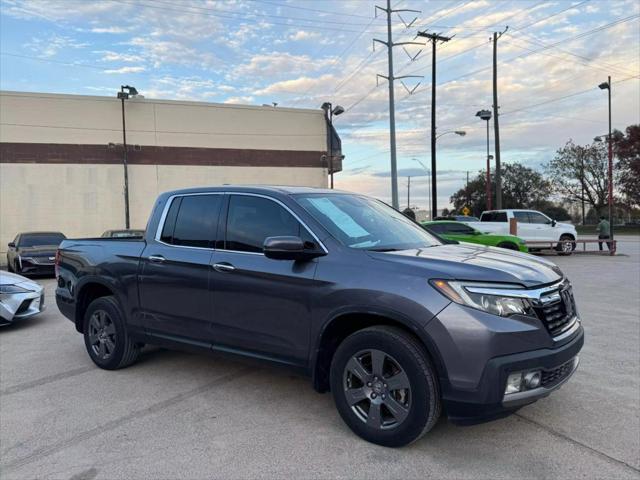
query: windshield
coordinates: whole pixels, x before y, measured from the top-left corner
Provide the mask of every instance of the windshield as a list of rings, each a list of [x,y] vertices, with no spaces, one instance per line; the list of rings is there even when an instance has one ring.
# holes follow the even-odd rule
[[[21,235],[19,243],[19,247],[29,247],[42,246],[59,245],[65,238],[64,234],[57,233],[51,233],[49,234],[39,234]]]
[[[379,201],[365,197],[347,194],[312,194],[295,196],[298,201],[306,211],[310,214],[330,232],[332,236],[350,248],[380,251],[390,251],[423,248],[440,245],[439,241],[419,226],[394,209]]]

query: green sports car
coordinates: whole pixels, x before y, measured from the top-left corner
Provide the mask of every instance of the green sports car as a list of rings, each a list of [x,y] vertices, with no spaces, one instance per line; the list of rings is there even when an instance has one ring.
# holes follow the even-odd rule
[[[483,233],[462,222],[450,221],[427,221],[420,224],[428,231],[446,239],[498,247],[524,252],[528,252],[528,249],[523,239],[513,235],[491,234]]]

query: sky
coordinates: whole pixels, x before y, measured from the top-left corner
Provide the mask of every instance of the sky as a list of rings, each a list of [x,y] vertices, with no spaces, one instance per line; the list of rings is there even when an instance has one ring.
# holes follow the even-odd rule
[[[386,13],[374,5],[386,6],[384,0],[42,0],[0,0],[0,89],[7,90],[113,96],[121,84],[133,85],[147,98],[195,100],[211,102],[317,108],[325,101],[345,107],[345,113],[333,119],[342,140],[345,170],[335,175],[336,188],[361,192],[390,202],[389,106],[387,81],[376,74],[388,75],[387,46],[377,43],[373,49],[373,38],[387,41]],[[419,42],[416,31],[426,31],[452,37],[451,41],[437,45],[437,132],[444,135],[437,142],[438,206],[448,206],[450,194],[463,187],[468,173],[473,177],[486,164],[486,123],[475,116],[477,111],[492,106],[492,34],[505,31],[498,41],[498,84],[502,162],[517,162],[539,170],[569,138],[582,145],[607,132],[607,97],[597,86],[612,75],[613,128],[621,129],[640,121],[640,3],[636,0],[466,0],[391,0],[392,8],[414,10],[392,14],[393,42]],[[412,75],[395,83],[397,146],[400,206],[407,205],[407,177],[412,175],[411,206],[428,207],[428,176],[417,160],[430,166],[431,90],[431,46],[409,44],[394,47],[394,76]],[[490,122],[491,154],[493,150],[493,121]],[[446,132],[465,130],[465,137]]]

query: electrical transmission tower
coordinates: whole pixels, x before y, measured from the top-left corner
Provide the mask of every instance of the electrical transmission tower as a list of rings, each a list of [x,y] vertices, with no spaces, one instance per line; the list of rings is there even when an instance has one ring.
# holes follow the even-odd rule
[[[387,14],[387,41],[376,39],[373,40],[375,49],[375,41],[387,46],[388,52],[388,76],[377,74],[376,81],[380,77],[387,79],[389,88],[389,102],[390,136],[391,168],[391,182],[392,206],[399,211],[398,183],[397,172],[396,142],[395,119],[394,80],[399,79],[412,77],[423,78],[419,76],[409,75],[394,77],[393,62],[393,47],[408,44],[422,45],[417,42],[400,42],[394,43],[392,38],[391,13],[408,12],[420,13],[420,11],[408,9],[391,9],[391,0],[387,0],[386,7],[375,6],[376,17],[378,8]],[[408,92],[412,93],[413,89]]]
[[[437,210],[437,195],[436,140],[436,47],[438,42],[444,43],[449,41],[453,37],[447,37],[434,33],[429,33],[425,32],[418,32],[417,36],[425,38],[432,43],[432,78],[431,133],[431,168],[432,174],[431,178],[432,184],[432,198],[431,213],[432,219],[438,215]]]
[[[499,128],[499,111],[497,85],[497,40],[508,30],[508,25],[503,32],[493,32],[493,99],[494,121],[494,133],[496,170],[495,174],[496,186],[496,209],[502,209],[502,194],[501,171],[500,143]]]

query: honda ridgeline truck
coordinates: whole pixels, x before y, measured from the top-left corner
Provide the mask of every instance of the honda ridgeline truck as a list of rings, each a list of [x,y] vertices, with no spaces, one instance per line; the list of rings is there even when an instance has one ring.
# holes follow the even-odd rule
[[[468,424],[503,416],[552,393],[568,380],[576,369],[584,335],[569,281],[555,264],[520,252],[468,244],[446,244],[380,201],[352,193],[297,187],[224,187],[181,190],[162,194],[156,202],[143,239],[107,238],[64,240],[57,254],[57,306],[83,336],[87,352],[97,366],[112,371],[135,363],[144,344],[230,353],[287,366],[309,374],[317,392],[331,391],[341,417],[354,432],[366,440],[386,446],[401,446],[416,440],[432,428],[443,410],[451,421]]]

